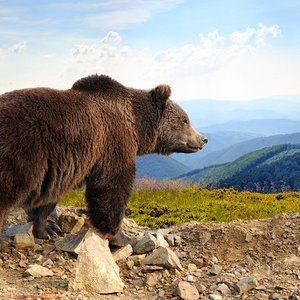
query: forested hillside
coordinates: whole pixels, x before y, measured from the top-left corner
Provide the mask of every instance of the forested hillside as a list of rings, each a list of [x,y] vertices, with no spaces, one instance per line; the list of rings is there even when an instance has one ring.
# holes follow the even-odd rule
[[[182,176],[181,179],[187,180],[198,183],[202,186],[211,188],[228,187],[233,187],[238,190],[245,190],[265,192],[275,192],[289,190],[296,191],[300,189],[300,145],[280,145],[278,146],[270,147],[249,153],[231,163],[209,167],[200,170],[196,170]]]

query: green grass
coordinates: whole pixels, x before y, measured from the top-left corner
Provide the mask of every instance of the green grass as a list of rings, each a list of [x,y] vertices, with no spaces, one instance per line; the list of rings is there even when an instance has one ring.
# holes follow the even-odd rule
[[[161,227],[167,227],[174,224],[193,221],[203,221],[226,222],[239,219],[247,220],[252,219],[258,219],[271,217],[277,214],[287,212],[300,212],[300,193],[291,192],[272,194],[265,194],[246,192],[238,192],[232,189],[227,189],[209,190],[196,187],[189,187],[189,188],[166,190],[138,190],[133,192],[126,211],[126,216],[134,219],[138,224],[156,228]],[[84,192],[80,191],[76,192],[72,191],[62,198],[60,203],[67,206],[85,206],[84,196]]]

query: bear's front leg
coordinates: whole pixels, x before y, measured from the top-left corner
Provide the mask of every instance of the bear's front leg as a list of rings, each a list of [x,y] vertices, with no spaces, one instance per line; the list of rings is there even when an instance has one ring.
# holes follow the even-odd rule
[[[86,194],[86,198],[88,206],[88,212],[90,221],[95,228],[99,231],[102,236],[110,241],[110,245],[117,246],[124,246],[128,244],[134,245],[136,243],[136,239],[127,237],[122,231],[121,224],[125,213],[125,209],[131,192],[133,183],[135,176],[135,164],[122,172],[115,173],[112,177],[104,176],[102,172],[97,169],[92,172],[87,181]]]

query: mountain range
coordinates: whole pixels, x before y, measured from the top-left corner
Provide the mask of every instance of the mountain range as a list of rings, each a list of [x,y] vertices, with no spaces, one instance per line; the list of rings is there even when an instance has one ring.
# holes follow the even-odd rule
[[[264,98],[248,101],[229,101],[210,99],[202,99],[186,101],[179,101],[178,103],[188,114],[195,127],[203,131],[203,128],[209,126],[216,124],[221,124],[229,122],[233,120],[245,120],[278,119],[299,120],[300,112],[300,95],[283,95],[274,97]],[[273,134],[286,133],[288,132],[273,132]],[[226,129],[221,130],[225,131]]]
[[[221,149],[221,150],[209,152],[208,154],[196,157],[190,159],[190,164],[186,163],[189,167],[191,163],[194,167],[194,169],[198,168],[198,169],[209,166],[214,165],[230,162],[242,156],[247,153],[267,147],[283,144],[300,144],[300,133],[294,133],[292,134],[283,134],[265,137],[260,137],[237,143]],[[205,154],[205,150],[201,153]]]
[[[186,174],[179,177],[180,179],[190,181],[204,187],[211,188],[224,188],[232,187],[238,190],[246,190],[264,192],[275,192],[287,190],[293,190],[295,191],[300,189],[300,145],[279,145],[265,148],[249,153],[230,163],[212,166],[198,170],[194,170]]]
[[[191,169],[183,164],[168,156],[166,156],[151,154],[153,155],[146,155],[141,157],[137,157],[137,166],[136,177],[141,178],[145,177],[154,178],[159,180],[169,178],[176,177],[182,174],[189,172]]]

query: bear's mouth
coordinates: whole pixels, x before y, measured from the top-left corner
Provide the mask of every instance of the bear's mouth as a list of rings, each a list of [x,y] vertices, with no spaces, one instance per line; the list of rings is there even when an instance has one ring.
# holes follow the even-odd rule
[[[196,152],[200,150],[202,150],[203,146],[193,146],[187,145],[187,147],[190,151],[191,149],[191,152]]]
[[[203,150],[201,149],[205,146],[202,144],[197,143],[189,142],[184,145],[192,152],[198,152],[196,151]]]
[[[197,152],[203,148],[203,146],[197,146],[185,144],[181,144],[181,145],[174,148],[173,149],[174,152],[181,153],[193,153]]]

